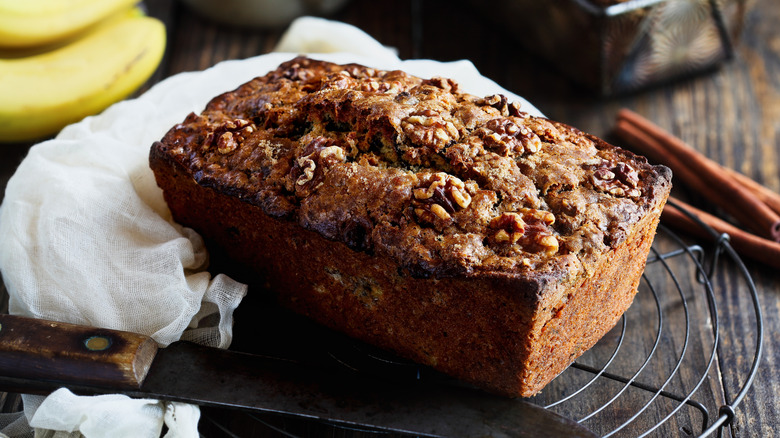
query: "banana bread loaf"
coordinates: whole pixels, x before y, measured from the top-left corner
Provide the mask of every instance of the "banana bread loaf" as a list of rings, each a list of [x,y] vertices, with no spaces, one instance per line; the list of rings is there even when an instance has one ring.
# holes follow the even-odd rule
[[[671,171],[566,125],[529,115],[502,95],[479,97],[462,92],[455,81],[443,78],[421,79],[400,71],[382,71],[358,65],[340,65],[298,57],[228,93],[215,97],[200,115],[191,114],[151,147],[150,164],[176,221],[196,230],[235,259],[257,270],[282,304],[340,331],[501,395],[532,396],[609,331],[633,301],[663,205],[671,187]]]

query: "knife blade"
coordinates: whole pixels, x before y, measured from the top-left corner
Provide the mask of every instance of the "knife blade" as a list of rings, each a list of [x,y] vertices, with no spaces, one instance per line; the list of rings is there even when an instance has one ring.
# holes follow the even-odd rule
[[[138,334],[9,315],[0,315],[0,389],[10,392],[46,394],[63,386],[78,394],[121,393],[136,397],[185,402],[200,405],[301,417],[349,427],[358,426],[430,437],[524,437],[537,436],[596,437],[591,431],[574,421],[523,400],[503,398],[468,388],[415,381],[394,381],[328,367],[318,367],[292,360],[206,347],[186,342],[177,342],[159,350],[151,338]]]

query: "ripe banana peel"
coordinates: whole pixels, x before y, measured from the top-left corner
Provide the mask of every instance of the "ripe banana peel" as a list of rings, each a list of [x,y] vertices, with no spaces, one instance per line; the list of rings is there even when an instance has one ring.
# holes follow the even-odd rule
[[[0,47],[7,48],[21,48],[46,45],[60,41],[75,35],[103,19],[119,11],[127,9],[135,4],[138,0],[0,0]]]
[[[164,52],[166,35],[164,25],[159,20],[136,13],[124,13],[109,19],[68,44],[51,51],[31,56],[11,59],[0,59],[0,143],[27,141],[48,136],[57,132],[64,126],[101,111],[113,103],[125,98],[143,84],[157,68]]]

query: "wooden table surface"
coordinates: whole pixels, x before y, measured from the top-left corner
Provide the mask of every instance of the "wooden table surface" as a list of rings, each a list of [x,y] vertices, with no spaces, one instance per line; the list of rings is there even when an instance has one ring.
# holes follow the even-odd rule
[[[733,60],[713,72],[622,97],[599,99],[568,81],[547,62],[523,51],[501,28],[465,3],[440,0],[401,0],[393,2],[354,0],[331,17],[360,27],[383,44],[397,48],[401,58],[426,58],[444,61],[469,58],[483,74],[509,90],[528,99],[548,116],[609,140],[617,111],[626,106],[644,115],[720,163],[740,171],[776,191],[780,191],[780,26],[780,11],[775,0],[756,0],[746,19],[746,26]],[[161,18],[168,26],[168,45],[162,65],[147,86],[179,72],[202,70],[224,60],[245,58],[269,52],[280,37],[282,29],[260,30],[237,29],[205,20],[174,0],[147,1],[150,15]],[[718,263],[713,279],[713,292],[718,302],[720,348],[711,371],[707,372],[702,386],[715,401],[708,415],[717,418],[717,408],[724,398],[729,403],[741,386],[754,354],[757,325],[751,309],[748,285],[733,262]],[[780,274],[757,262],[746,260],[747,271],[754,281],[763,313],[764,351],[755,381],[742,402],[737,406],[733,423],[724,430],[725,436],[750,437],[780,436],[780,337]],[[230,413],[205,411],[201,425],[206,436],[231,436],[212,424],[210,418],[230,424],[237,436],[286,436],[263,423],[226,418]],[[310,424],[303,426],[287,421],[263,420],[301,435],[322,436],[376,436],[372,434]],[[0,187],[4,187],[30,144],[0,146]],[[681,420],[658,431],[658,436],[693,436],[703,429],[695,420]],[[709,342],[711,322],[705,314],[703,323],[690,329],[693,351]],[[719,212],[682,187],[676,187],[674,192],[702,209]],[[689,295],[691,308],[707,311],[706,300]],[[7,394],[4,410],[18,408],[17,398]],[[638,421],[651,424],[659,418],[645,418]],[[683,369],[680,379],[687,379]],[[633,344],[624,347],[630,352]]]

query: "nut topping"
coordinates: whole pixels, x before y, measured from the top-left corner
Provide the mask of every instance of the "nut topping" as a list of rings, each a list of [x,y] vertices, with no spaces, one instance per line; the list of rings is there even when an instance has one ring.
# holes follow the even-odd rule
[[[519,102],[513,101],[515,102],[510,103],[508,107],[508,112],[510,116],[518,117],[523,118],[528,118],[529,114],[525,112],[521,111],[521,105]]]
[[[204,151],[208,150],[216,141],[217,151],[221,154],[228,154],[236,150],[256,129],[255,125],[248,120],[244,119],[227,120],[216,127],[213,131],[208,133],[204,140],[202,147]]]
[[[238,147],[238,143],[236,141],[232,132],[224,132],[219,138],[217,144],[218,148],[218,152],[222,154],[226,154],[232,152]]]
[[[563,137],[561,133],[552,122],[543,118],[530,118],[530,117],[524,120],[525,126],[533,132],[536,136],[549,142],[557,142],[563,140]]]
[[[496,230],[489,241],[498,244],[519,245],[525,251],[536,253],[543,252],[547,254],[555,254],[559,248],[558,241],[550,227],[555,222],[555,217],[551,212],[527,208],[523,208],[516,212],[506,212],[492,219],[489,224],[490,229]]]
[[[498,110],[502,116],[506,117],[509,116],[521,118],[525,119],[529,118],[529,114],[521,110],[521,104],[515,101],[509,102],[506,96],[499,94],[494,94],[477,100],[473,103],[480,105],[489,106]]]
[[[446,226],[451,222],[453,213],[461,209],[467,208],[471,203],[471,196],[466,190],[465,185],[459,178],[441,172],[431,175],[427,187],[419,187],[413,190],[413,196],[412,205],[417,216],[423,223],[437,224],[436,218],[445,222],[438,224]]]
[[[404,86],[398,81],[393,81],[387,82],[381,82],[377,91],[388,94],[398,93],[403,91]]]
[[[499,110],[502,116],[509,116],[509,109],[508,100],[506,96],[499,94],[487,96],[482,99],[477,101],[477,104],[489,106]]]
[[[303,185],[312,180],[314,176],[314,171],[316,168],[316,163],[311,159],[311,155],[303,157],[299,157],[296,161],[297,165],[302,169],[303,174],[297,178],[296,183],[298,185]]]
[[[302,227],[342,246],[393,260],[400,268],[392,275],[433,278],[490,273],[522,274],[532,271],[548,277],[561,268],[578,277],[588,264],[628,239],[657,212],[669,187],[669,172],[566,125],[527,114],[534,108],[512,100],[511,94],[462,94],[456,81],[435,77],[426,80],[400,71],[369,70],[356,65],[339,66],[319,61],[288,61],[279,68],[209,102],[201,114],[192,113],[161,140],[166,152],[192,171],[192,177],[208,186],[223,187],[267,216]]]
[[[524,125],[516,123],[522,121],[512,118],[498,118],[489,121],[484,127],[479,129],[478,133],[482,138],[486,147],[502,156],[507,156],[511,153],[522,155],[526,153],[531,154],[535,153],[541,150],[542,143],[538,136]]]
[[[532,209],[530,208],[524,208],[519,210],[523,216],[524,220],[529,223],[542,223],[545,225],[551,225],[555,222],[555,218],[554,214],[548,211]]]
[[[607,181],[615,180],[616,174],[606,168],[598,168],[594,173],[594,177],[600,180]]]
[[[346,156],[343,148],[336,146],[330,146],[323,148],[320,152],[320,159],[324,164],[329,166],[334,164],[338,162],[342,162],[346,161]]]
[[[366,81],[361,83],[361,87],[360,87],[362,91],[373,92],[375,92],[379,90],[379,83],[375,80],[371,79],[373,80]]]
[[[413,191],[415,199],[420,200],[427,200],[433,198],[437,198],[433,200],[444,201],[454,212],[453,202],[461,208],[466,208],[470,205],[471,199],[470,195],[465,189],[465,185],[460,179],[442,172],[433,174],[430,185],[426,188],[418,188]]]
[[[452,198],[458,206],[462,208],[466,208],[470,205],[471,201],[471,196],[464,190],[451,190],[449,193]]]
[[[301,64],[296,62],[288,67],[288,69],[281,72],[281,77],[289,79],[293,81],[299,81],[304,82],[312,77],[313,73],[308,69],[301,66]]]
[[[441,219],[446,220],[451,218],[450,214],[439,204],[432,204],[430,208],[430,211],[435,214],[435,215]]]
[[[430,79],[425,80],[421,83],[424,85],[432,85],[452,93],[459,93],[459,86],[457,82],[452,79],[439,77],[435,77]]]
[[[541,148],[542,144],[540,138],[533,132],[524,126],[519,132],[517,136],[521,141],[525,149],[525,151],[532,154],[538,152]]]
[[[613,196],[622,197],[637,198],[641,196],[641,192],[637,187],[639,180],[638,174],[636,170],[628,164],[622,162],[615,164],[605,160],[601,160],[598,164],[586,164],[586,166],[595,167],[591,177],[592,184],[598,189]]]
[[[557,252],[559,248],[559,244],[557,239],[554,235],[550,235],[538,234],[535,243],[542,253],[553,254]]]
[[[346,155],[343,148],[335,144],[335,140],[324,137],[316,137],[306,144],[301,156],[297,158],[289,172],[290,183],[295,183],[287,186],[289,191],[294,191],[301,196],[306,196],[316,186],[316,182],[321,181],[325,174],[332,166],[346,161]]]
[[[525,232],[525,222],[520,214],[512,212],[508,212],[492,219],[489,224],[490,228],[498,229],[497,233],[494,236],[496,242],[507,242],[514,244],[522,237]]]
[[[437,112],[430,110],[426,110],[411,115],[402,120],[401,127],[411,142],[419,145],[428,146],[438,151],[450,143],[459,139],[459,134],[458,130],[452,122],[444,120]]]

